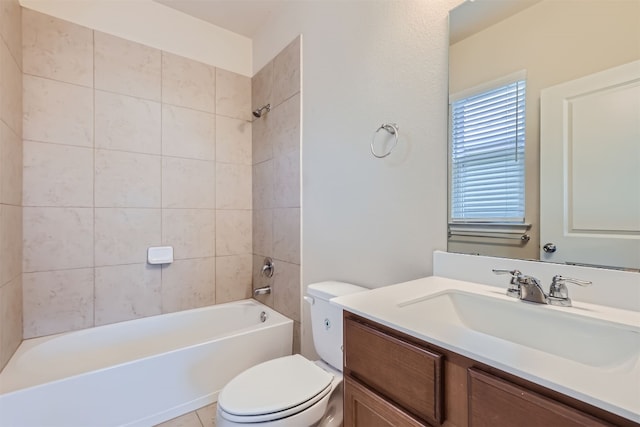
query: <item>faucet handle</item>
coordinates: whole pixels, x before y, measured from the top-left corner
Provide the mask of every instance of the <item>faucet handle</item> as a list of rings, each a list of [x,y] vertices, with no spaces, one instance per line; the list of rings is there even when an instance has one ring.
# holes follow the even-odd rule
[[[521,294],[521,280],[523,276],[521,272],[516,269],[512,270],[502,269],[492,269],[493,273],[499,275],[503,274],[507,274],[511,275],[510,286],[507,290],[507,296],[516,298],[520,298]]]
[[[566,285],[567,282],[586,287],[590,286],[593,282],[572,278],[566,277],[559,275],[555,275],[552,279],[549,294],[549,303],[553,305],[567,306],[571,306],[571,300],[568,295],[568,289]]]
[[[498,275],[507,274],[511,275],[511,279],[510,283],[513,285],[519,284],[520,279],[524,276],[522,274],[519,270],[515,269],[514,270],[500,269],[492,269],[493,273]]]

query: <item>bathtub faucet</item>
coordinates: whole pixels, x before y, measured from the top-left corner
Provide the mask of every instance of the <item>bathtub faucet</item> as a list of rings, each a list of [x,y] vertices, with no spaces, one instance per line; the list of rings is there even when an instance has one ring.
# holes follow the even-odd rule
[[[273,277],[274,271],[274,264],[272,258],[268,257],[266,257],[263,262],[263,265],[261,269],[261,275],[267,278],[269,278]]]
[[[271,292],[271,286],[265,286],[258,288],[254,289],[253,293],[254,297],[256,296],[270,294]]]

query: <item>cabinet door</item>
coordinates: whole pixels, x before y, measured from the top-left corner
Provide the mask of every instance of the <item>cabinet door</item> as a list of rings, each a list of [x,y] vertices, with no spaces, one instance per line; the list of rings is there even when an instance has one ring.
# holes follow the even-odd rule
[[[345,377],[344,396],[345,401],[344,422],[344,427],[394,427],[399,426],[413,427],[426,426],[411,416],[349,377]]]
[[[475,369],[469,369],[469,427],[510,427],[514,426],[523,427],[598,427],[611,425],[582,412],[546,397],[497,377]]]
[[[345,322],[344,344],[345,352],[345,369],[348,374],[416,417],[434,425],[440,425],[443,419],[442,402],[442,357],[421,347],[402,340],[371,327],[347,318]]]

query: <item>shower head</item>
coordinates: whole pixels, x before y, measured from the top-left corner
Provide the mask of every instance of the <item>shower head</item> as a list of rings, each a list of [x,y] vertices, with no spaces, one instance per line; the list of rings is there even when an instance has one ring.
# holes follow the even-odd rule
[[[267,104],[253,111],[253,113],[254,117],[259,118],[263,115],[264,112],[270,112],[271,108],[271,104]]]

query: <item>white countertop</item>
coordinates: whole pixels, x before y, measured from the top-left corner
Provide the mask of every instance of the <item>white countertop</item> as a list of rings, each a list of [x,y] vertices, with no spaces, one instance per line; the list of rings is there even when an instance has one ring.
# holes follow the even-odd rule
[[[493,298],[513,304],[534,305],[505,296],[502,288],[433,276],[336,298],[330,301],[344,309],[432,344],[449,350],[583,401],[634,421],[640,423],[640,358],[636,356],[615,366],[594,366],[581,363],[507,340],[479,332],[455,322],[439,321],[425,322],[415,310],[406,310],[407,302],[424,300],[449,291],[453,291]],[[573,307],[559,307],[535,303],[535,310],[561,311],[555,315],[568,316],[572,314],[622,326],[636,333],[640,344],[640,312],[632,311],[574,301]],[[533,324],[514,324],[513,328],[518,332],[526,333],[537,325]],[[554,330],[545,330],[540,333],[553,334]]]

